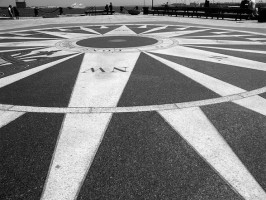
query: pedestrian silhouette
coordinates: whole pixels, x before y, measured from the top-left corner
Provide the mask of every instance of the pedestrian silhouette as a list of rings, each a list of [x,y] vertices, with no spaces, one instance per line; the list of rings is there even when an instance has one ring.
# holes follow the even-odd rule
[[[109,7],[108,4],[106,4],[105,9],[105,10],[108,16],[109,11]]]
[[[113,6],[111,1],[109,7],[109,9],[112,16],[113,10]]]
[[[39,13],[39,11],[38,7],[35,7],[34,10],[35,17],[38,17]]]
[[[10,18],[14,19],[13,18],[13,9],[11,5],[9,5],[8,10],[8,11]]]
[[[13,7],[14,15],[16,19],[19,19],[20,14],[18,9],[15,7]]]

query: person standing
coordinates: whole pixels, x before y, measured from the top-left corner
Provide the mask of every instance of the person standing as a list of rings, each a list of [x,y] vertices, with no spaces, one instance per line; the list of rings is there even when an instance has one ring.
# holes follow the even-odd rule
[[[250,11],[251,12],[250,17],[252,19],[257,16],[256,5],[256,4],[255,0],[250,0],[248,6],[248,8]]]
[[[61,7],[59,7],[59,15],[62,15],[63,13],[63,8]]]
[[[35,7],[34,9],[34,13],[35,17],[38,17],[39,13],[39,11],[38,7]]]
[[[109,9],[112,16],[113,10],[113,6],[111,1],[109,7]]]
[[[11,5],[9,5],[8,10],[8,11],[10,18],[14,19],[13,18],[13,9]]]
[[[13,7],[14,15],[16,19],[19,19],[20,14],[18,9],[16,8],[18,7]]]
[[[108,4],[106,4],[105,9],[105,10],[108,16],[109,12],[109,8]]]

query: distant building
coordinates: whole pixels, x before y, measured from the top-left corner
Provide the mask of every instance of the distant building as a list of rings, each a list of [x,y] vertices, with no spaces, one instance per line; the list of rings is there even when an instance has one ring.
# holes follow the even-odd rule
[[[19,8],[26,8],[26,4],[25,0],[16,0],[16,7]]]

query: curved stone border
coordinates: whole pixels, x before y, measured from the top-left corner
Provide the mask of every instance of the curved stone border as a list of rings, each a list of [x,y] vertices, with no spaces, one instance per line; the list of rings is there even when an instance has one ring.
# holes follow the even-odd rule
[[[0,104],[0,110],[5,111],[27,112],[42,113],[71,113],[76,114],[105,113],[115,113],[138,112],[157,111],[166,110],[181,109],[186,108],[202,106],[234,101],[261,94],[266,92],[266,85],[265,87],[247,92],[232,95],[228,96],[211,99],[196,101],[180,103],[167,104],[159,105],[141,106],[127,107],[79,107],[81,108],[75,107],[62,108],[52,107],[42,107],[22,106],[12,105]]]
[[[126,36],[124,35],[106,35],[108,36],[101,35],[91,36],[81,37],[73,39],[69,39],[63,40],[59,42],[55,45],[57,49],[65,51],[69,51],[83,53],[121,53],[134,52],[145,51],[149,51],[168,48],[178,45],[178,41],[175,39],[171,38],[167,38],[156,36],[148,35],[148,34],[144,36],[142,35],[129,35],[132,37],[140,37],[144,38],[146,37],[154,39],[158,41],[157,43],[151,45],[134,47],[118,48],[96,48],[86,47],[80,46],[76,44],[78,41],[91,38],[117,36]]]

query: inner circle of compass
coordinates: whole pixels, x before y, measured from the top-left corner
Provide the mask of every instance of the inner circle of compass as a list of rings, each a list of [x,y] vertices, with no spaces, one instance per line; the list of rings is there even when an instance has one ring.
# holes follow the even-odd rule
[[[77,42],[76,44],[80,46],[95,48],[124,48],[135,47],[152,45],[157,43],[159,41],[157,40],[152,38],[146,37],[126,36],[107,36],[103,37],[99,37],[84,39]]]
[[[266,73],[265,46],[266,36],[260,34],[247,32],[195,26],[175,25],[140,24],[118,24],[114,25],[98,26],[93,25],[66,27],[43,28],[30,31],[24,30],[5,33],[0,33],[1,40],[0,45],[1,50],[0,59],[0,109],[24,112],[94,113],[115,112],[133,112],[183,108],[213,104],[222,102],[237,101],[254,96],[258,99],[265,98],[266,87]]]

